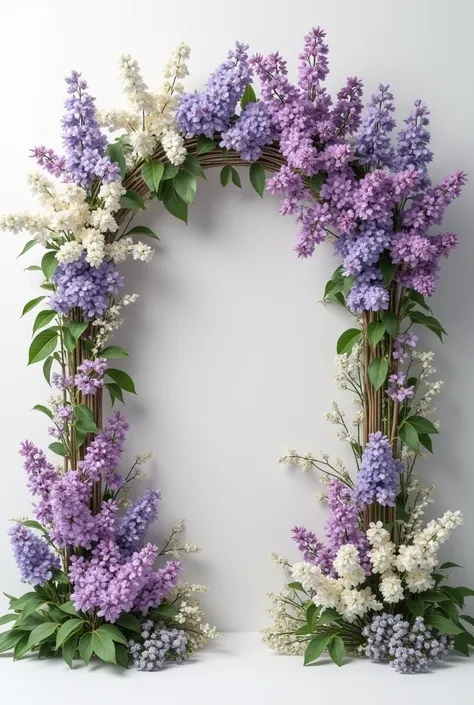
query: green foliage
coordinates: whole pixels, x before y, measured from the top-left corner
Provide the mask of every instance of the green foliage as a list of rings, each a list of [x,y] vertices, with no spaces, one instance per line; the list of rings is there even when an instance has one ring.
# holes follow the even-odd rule
[[[92,632],[92,644],[93,652],[104,662],[116,664],[115,651],[115,646],[114,641],[110,638],[106,632],[102,631],[102,627],[98,627],[100,628]]]
[[[56,639],[56,650],[60,648],[65,641],[69,639],[71,635],[76,633],[83,629],[84,625],[84,620],[77,618],[71,618],[64,622],[60,627],[57,632]]]
[[[153,614],[161,617],[168,618],[175,617],[179,612],[179,608],[173,604],[162,603],[157,607],[153,610]]]
[[[190,204],[194,203],[197,189],[197,177],[193,174],[186,170],[180,170],[173,180],[173,185],[177,194],[186,204]]]
[[[139,619],[130,613],[122,613],[116,622],[116,626],[117,625],[124,628],[136,633],[141,633],[141,623]]]
[[[121,370],[113,368],[110,368],[106,370],[105,374],[109,377],[123,390],[130,393],[136,394],[135,386],[133,381],[129,375],[125,372]]]
[[[337,354],[349,354],[355,344],[359,342],[361,338],[361,333],[360,329],[352,328],[343,332],[339,338],[337,342]]]
[[[33,340],[29,348],[28,365],[36,363],[50,356],[56,348],[58,340],[58,331],[56,327],[51,327],[40,332]]]
[[[35,320],[33,327],[33,334],[38,330],[49,324],[54,319],[56,315],[56,311],[47,310],[43,310],[38,313]],[[44,299],[46,297],[40,297],[40,299]]]
[[[30,632],[29,641],[28,641],[30,649],[37,646],[57,632],[56,631],[59,625],[55,622],[48,621],[39,625],[34,629]]]
[[[446,634],[451,635],[457,635],[462,634],[464,630],[453,622],[451,619],[449,619],[443,615],[434,612],[427,614],[424,618],[425,623],[429,626],[431,626]]]
[[[244,110],[247,105],[252,102],[257,102],[257,98],[254,90],[251,84],[247,84],[244,90],[240,103],[242,110]]]
[[[119,385],[114,382],[110,382],[105,384],[105,386],[109,392],[112,408],[116,400],[120,401],[122,404],[124,401],[122,390]]]
[[[48,384],[50,385],[51,371],[51,369],[54,359],[52,356],[48,356],[43,365],[43,374]]]
[[[409,424],[405,423],[400,427],[399,432],[399,436],[401,441],[411,449],[415,451],[419,450],[419,437],[417,432],[415,428]]]
[[[149,190],[153,193],[157,193],[164,173],[164,164],[158,160],[154,160],[146,163],[141,170],[142,177]]]
[[[341,637],[334,635],[329,642],[328,647],[328,651],[331,658],[336,665],[340,667],[342,665],[345,653],[345,648],[344,643]]]
[[[83,433],[98,433],[99,430],[94,420],[93,414],[91,409],[87,405],[83,404],[78,404],[74,406],[73,413],[76,423],[76,427]]]
[[[432,316],[427,315],[419,311],[412,311],[409,313],[409,317],[412,322],[422,325],[426,327],[437,335],[437,336],[443,343],[443,334],[446,334],[446,332],[437,319]]]
[[[327,648],[329,643],[334,636],[331,634],[318,634],[312,638],[307,647],[305,651],[304,658],[304,664],[305,666],[310,664],[317,660]]]
[[[413,416],[409,417],[405,420],[406,423],[411,425],[418,433],[429,434],[439,434],[436,428],[432,422],[425,418],[417,415]]]
[[[415,617],[419,617],[424,615],[425,609],[425,604],[423,600],[419,599],[419,600],[407,600],[407,606],[411,614]]]
[[[54,273],[57,267],[58,263],[55,251],[50,251],[45,254],[42,259],[41,264],[41,268],[46,280],[50,280]]]
[[[251,166],[249,172],[249,176],[251,184],[256,192],[263,198],[265,187],[265,171],[262,165],[255,161]]]
[[[145,206],[143,199],[139,194],[134,191],[130,190],[120,197],[120,207],[124,209],[131,210],[136,210],[143,209]]]
[[[107,359],[118,359],[130,356],[127,350],[120,346],[113,345],[105,348],[100,352],[100,357]]]
[[[187,223],[188,215],[188,205],[176,191],[173,181],[165,181],[163,184],[162,194],[164,207],[174,216]]]
[[[220,173],[220,182],[223,187],[227,186],[231,182],[238,187],[241,188],[241,182],[240,177],[238,173],[235,168],[230,165],[225,165],[222,169]]]
[[[46,298],[45,296],[39,296],[27,302],[24,307],[22,311],[21,317],[22,317],[27,313],[37,306],[40,302]]]
[[[63,443],[59,442],[53,442],[48,446],[51,451],[56,454],[62,457],[66,457],[68,456],[68,452],[66,447],[65,447]]]
[[[204,171],[198,159],[192,155],[188,154],[185,159],[185,160],[181,166],[181,169],[188,172],[193,175],[202,178],[206,180],[206,176]]]
[[[116,143],[109,144],[106,150],[106,153],[109,157],[112,162],[116,162],[119,166],[122,179],[125,175],[126,171],[126,165],[124,153],[122,144],[119,142],[114,142]]]
[[[387,377],[389,368],[389,363],[385,357],[377,357],[371,360],[368,370],[369,378],[375,390],[378,390],[384,383]]]
[[[149,237],[153,239],[159,240],[158,236],[149,228],[145,226],[136,226],[131,229],[125,233],[125,236],[139,235],[142,236]]]
[[[385,333],[385,326],[383,322],[379,321],[374,321],[368,324],[367,331],[367,336],[369,343],[372,348],[375,348],[377,344],[383,337]]]
[[[324,183],[326,179],[326,174],[318,173],[317,173],[310,178],[310,185],[312,190],[318,194],[319,194]]]
[[[51,419],[53,419],[53,414],[50,409],[42,405],[39,404],[34,406],[32,410],[36,410],[46,415]]]
[[[217,146],[217,142],[211,139],[206,137],[203,135],[199,135],[197,139],[197,146],[196,155],[202,155],[208,153],[214,150]]]
[[[384,283],[387,287],[391,284],[394,278],[396,270],[396,266],[392,261],[388,252],[384,251],[380,256],[379,261],[379,265]]]
[[[18,258],[25,254],[26,253],[33,247],[39,243],[34,239],[32,239],[27,242],[20,253],[17,257]]]
[[[92,633],[88,632],[81,637],[78,646],[80,658],[87,664],[88,664],[93,654]]]

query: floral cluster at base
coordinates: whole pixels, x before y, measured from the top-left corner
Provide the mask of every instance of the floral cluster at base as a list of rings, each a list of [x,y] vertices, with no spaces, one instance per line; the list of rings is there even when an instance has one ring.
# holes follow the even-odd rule
[[[161,670],[167,661],[172,661],[179,664],[186,658],[187,637],[185,632],[176,628],[172,629],[167,628],[163,623],[159,624],[154,624],[150,619],[142,623],[141,640],[130,640],[129,647],[133,665],[140,671],[152,671]]]

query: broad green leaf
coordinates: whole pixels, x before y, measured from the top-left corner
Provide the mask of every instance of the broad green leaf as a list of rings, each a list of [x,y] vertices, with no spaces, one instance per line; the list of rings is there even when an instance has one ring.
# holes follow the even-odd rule
[[[95,654],[102,660],[108,663],[116,663],[115,652],[115,645],[112,639],[98,630],[92,632],[92,647]]]
[[[22,608],[21,615],[21,619],[25,619],[29,615],[34,612],[38,609],[45,604],[45,599],[36,593],[30,596]]]
[[[33,327],[33,334],[38,330],[49,324],[55,317],[57,315],[55,311],[47,310],[43,310],[38,313],[35,320]],[[45,298],[44,296],[39,298]]]
[[[183,169],[189,172],[195,176],[206,179],[206,176],[200,162],[197,158],[190,154],[188,154],[185,159],[181,167]]]
[[[129,654],[127,648],[120,644],[116,644],[115,647],[116,663],[124,668],[129,669]]]
[[[419,439],[419,442],[431,453],[433,453],[433,448],[432,441],[431,437],[428,434],[422,433],[418,435]]]
[[[9,613],[0,617],[0,625],[3,625],[13,621],[16,621],[18,618],[18,614],[13,613]]]
[[[21,612],[21,611],[27,602],[30,598],[30,597],[37,596],[36,592],[31,591],[31,592],[26,593],[19,598],[16,598],[5,593],[3,594],[10,599],[10,609]]]
[[[82,660],[88,665],[93,653],[92,638],[92,633],[85,633],[80,639],[79,644],[79,653]]]
[[[105,348],[101,351],[100,356],[101,358],[110,359],[118,359],[130,356],[129,355],[128,351],[122,347],[113,345]]]
[[[129,375],[123,371],[115,368],[111,368],[106,370],[105,374],[121,387],[121,389],[130,393],[136,394],[135,386],[133,381]]]
[[[46,253],[43,257],[41,263],[41,268],[45,277],[45,279],[49,281],[57,268],[58,262],[56,258],[56,251],[52,251]]]
[[[450,598],[445,594],[439,590],[428,590],[422,594],[422,598],[425,602],[438,603],[444,602],[449,600]]]
[[[342,665],[345,653],[345,648],[344,643],[341,637],[334,635],[328,644],[328,651],[331,658],[336,665],[340,667]]]
[[[464,597],[474,596],[474,590],[470,588],[466,587],[457,587],[456,590]]]
[[[32,239],[27,242],[20,253],[17,257],[18,258],[25,254],[27,252],[33,247],[39,243],[34,239]]]
[[[142,167],[141,171],[142,177],[147,186],[151,192],[157,192],[164,173],[164,164],[158,160],[154,160],[147,163]]]
[[[30,648],[37,646],[55,633],[58,625],[54,622],[44,622],[30,632],[29,643]]]
[[[63,644],[62,649],[62,653],[64,660],[72,670],[73,664],[73,660],[76,653],[79,639],[78,635],[74,634]]]
[[[230,165],[226,165],[221,169],[220,176],[220,182],[223,187],[227,186],[230,183],[231,179],[231,169]]]
[[[304,654],[304,666],[308,665],[318,659],[321,655],[326,649],[333,636],[332,634],[319,634],[312,638],[307,647]]]
[[[41,288],[47,291],[54,292],[56,291],[56,288],[54,284],[50,283],[46,282],[48,283],[41,284],[40,287]]]
[[[172,182],[166,182],[163,186],[163,203],[165,207],[171,214],[187,223],[188,215],[188,205],[177,193]]]
[[[145,206],[143,199],[139,194],[134,191],[129,190],[120,199],[120,207],[124,209],[131,210],[136,210],[144,208]]]
[[[396,338],[398,333],[399,320],[396,314],[392,312],[383,312],[382,315],[383,322],[388,333],[392,338]]]
[[[119,399],[120,402],[124,403],[123,393],[119,385],[113,382],[104,384],[109,392],[111,400],[111,404],[113,407],[115,400]]]
[[[295,635],[306,635],[313,634],[314,632],[313,626],[308,624],[304,624],[304,625],[300,627],[295,631]]]
[[[78,613],[71,600],[66,602],[58,605],[59,609],[63,612],[77,617]]]
[[[445,562],[438,568],[441,569],[441,570],[453,568],[463,568],[460,565],[452,562]]]
[[[410,612],[413,616],[418,617],[423,616],[425,611],[425,604],[423,600],[408,600],[407,605]]]
[[[428,316],[419,311],[412,311],[409,315],[410,320],[415,323],[426,326],[429,329],[436,334],[439,339],[443,342],[442,333],[446,334],[446,332],[442,327],[440,323],[432,316]]]
[[[43,365],[43,374],[48,384],[51,385],[50,381],[51,377],[51,369],[54,359],[51,355],[45,361]]]
[[[68,452],[66,448],[63,443],[59,442],[53,442],[48,446],[51,451],[56,454],[62,456],[60,457],[64,457],[68,456]]]
[[[306,610],[306,617],[307,625],[311,627],[313,630],[313,626],[317,617],[319,613],[319,610],[314,603],[311,600]]]
[[[337,354],[349,354],[354,346],[361,338],[361,333],[360,329],[351,328],[343,332],[339,338],[337,342]]]
[[[28,364],[30,365],[45,359],[53,353],[56,348],[58,339],[58,332],[55,326],[54,328],[49,328],[42,331],[34,338],[30,346],[29,351]]]
[[[263,198],[265,187],[265,171],[262,165],[255,161],[251,166],[249,171],[249,175],[250,181],[253,187],[258,194]]]
[[[255,92],[251,84],[250,83],[246,85],[240,103],[242,110],[244,110],[246,106],[250,103],[256,102],[257,100]]]
[[[467,622],[473,626],[474,626],[474,618],[468,615],[460,615],[460,618]]]
[[[287,584],[287,587],[296,591],[305,592],[306,592],[300,582],[292,582]]]
[[[117,163],[120,169],[122,180],[125,175],[126,171],[126,165],[122,143],[121,145],[118,141],[113,143],[107,146],[106,153],[109,157],[111,161]]]
[[[89,323],[82,321],[70,321],[68,324],[68,328],[76,342],[80,339],[81,335],[85,332],[88,327]]]
[[[70,583],[68,576],[63,571],[58,569],[54,569],[53,572],[53,580],[54,580],[59,583],[69,585]]]
[[[53,414],[50,409],[42,405],[39,404],[34,406],[32,410],[36,410],[41,412],[47,416],[51,419],[53,419]]]
[[[464,596],[460,590],[451,586],[442,586],[441,589],[447,595],[458,604],[458,606],[462,608],[464,605]],[[444,602],[443,605],[444,608]]]
[[[384,357],[375,357],[371,362],[368,369],[369,378],[375,390],[378,390],[384,383],[387,377],[389,366],[387,359]]]
[[[93,414],[91,409],[87,405],[83,404],[79,404],[74,406],[73,414],[76,421],[76,425],[78,429],[84,433],[98,433],[99,430],[94,420]]]
[[[71,332],[68,327],[62,327],[62,337],[64,346],[68,352],[73,352],[76,346],[77,341],[74,338]]]
[[[454,641],[454,649],[468,658],[470,656],[469,643],[467,632],[464,632],[455,636]]]
[[[27,313],[30,311],[46,298],[45,296],[39,296],[27,302],[23,308],[21,316],[22,317]],[[57,315],[54,313],[53,311],[53,315]]]
[[[374,321],[368,324],[367,331],[367,337],[372,348],[374,348],[377,344],[383,337],[385,333],[385,326],[383,322],[379,321]]]
[[[36,265],[31,265],[27,267],[25,267],[24,271],[42,271],[40,266]]]
[[[426,624],[433,627],[446,634],[455,635],[461,634],[464,630],[460,627],[456,625],[453,621],[442,615],[434,613],[430,613],[424,616],[425,625]]]
[[[141,632],[141,623],[139,619],[133,615],[129,613],[122,613],[115,623],[117,625],[134,632],[139,633]]]
[[[427,311],[431,312],[431,308],[427,305],[423,296],[418,292],[412,289],[408,294],[408,298],[412,300]]]
[[[380,256],[379,261],[379,265],[384,283],[387,286],[389,286],[393,280],[395,274],[396,268],[391,259],[388,252],[384,251]]]
[[[427,419],[423,417],[415,415],[407,418],[406,422],[413,426],[418,433],[431,434],[438,434],[437,430],[433,423]]]
[[[322,613],[319,618],[317,622],[318,627],[320,626],[324,626],[338,620],[342,619],[341,615],[335,610],[330,608],[326,608]]]
[[[149,228],[145,226],[135,226],[125,234],[125,236],[138,235],[144,236],[159,240],[158,236]]]
[[[117,626],[110,624],[102,624],[97,631],[99,633],[108,637],[114,641],[122,644],[127,645],[128,643],[127,639],[117,627]]]
[[[190,204],[194,203],[197,189],[197,178],[188,171],[180,170],[173,180],[173,185],[177,194],[185,203]]]
[[[46,620],[41,614],[37,612],[33,612],[24,619],[19,618],[17,623],[15,624],[14,628],[19,630],[24,631],[30,632],[40,624],[44,623],[46,621],[58,621],[53,618]],[[51,607],[48,611],[48,616],[50,616]]]
[[[215,141],[203,135],[199,135],[197,141],[197,147],[196,154],[200,155],[208,153],[212,151],[217,145]]]
[[[165,166],[164,173],[162,179],[162,181],[173,179],[178,172],[179,168],[177,166],[170,164],[166,164]]]
[[[325,174],[317,173],[310,178],[310,185],[313,191],[314,191],[319,194],[324,183],[326,179],[326,178]]]
[[[163,603],[153,610],[157,615],[164,617],[170,617],[168,618],[175,617],[179,613],[179,609],[175,605]]]
[[[411,425],[404,423],[400,428],[399,432],[400,440],[411,449],[415,451],[419,450],[419,437],[417,432]]]
[[[76,633],[83,628],[84,624],[84,620],[77,618],[71,618],[62,624],[57,633],[56,640],[56,649],[60,649],[59,648],[66,640],[70,638],[71,635]]]
[[[239,188],[242,188],[240,176],[235,168],[231,166],[230,171],[231,171],[231,175],[232,183]]]
[[[455,602],[450,601],[446,601],[439,606],[439,610],[446,616],[454,622],[454,623],[459,625],[459,612],[458,607]]]
[[[14,652],[13,657],[14,661],[18,660],[25,654],[30,651],[29,640],[29,634],[27,631],[16,644],[14,648]]]
[[[31,520],[27,519],[20,522],[23,525],[29,528],[35,529],[38,530],[44,534],[44,535],[49,536],[47,531],[43,525],[37,521],[35,520]]]

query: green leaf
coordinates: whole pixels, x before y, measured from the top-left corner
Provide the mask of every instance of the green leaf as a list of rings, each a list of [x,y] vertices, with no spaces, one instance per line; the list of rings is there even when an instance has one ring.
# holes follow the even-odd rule
[[[127,639],[117,627],[111,624],[102,624],[97,631],[102,635],[108,636],[112,640],[121,644],[127,645],[128,643]]]
[[[141,632],[141,623],[139,619],[130,613],[122,613],[115,623],[117,625],[134,632],[139,633]]]
[[[335,610],[331,608],[326,608],[322,613],[319,618],[317,622],[318,627],[326,625],[338,620],[342,619],[342,616]]]
[[[73,634],[74,634],[84,627],[84,620],[77,618],[71,618],[62,624],[57,633],[56,640],[56,649],[58,649]]]
[[[124,646],[120,644],[116,644],[115,648],[116,654],[115,652],[116,658],[116,663],[124,668],[129,669],[129,658],[128,649],[124,647]]]
[[[63,342],[65,347],[68,352],[73,352],[76,346],[76,341],[70,331],[68,327],[63,327],[62,330],[63,338]]]
[[[377,344],[383,337],[385,333],[385,326],[383,322],[379,321],[374,321],[368,324],[367,331],[367,336],[370,344],[373,349]]]
[[[230,165],[226,165],[221,169],[220,176],[220,182],[223,187],[227,186],[230,183],[231,179],[231,167]]]
[[[410,612],[413,616],[418,617],[423,616],[425,611],[425,604],[423,600],[408,600],[407,605]]]
[[[78,613],[71,600],[66,602],[58,605],[59,609],[63,612],[77,617]]]
[[[431,434],[438,434],[437,430],[433,423],[427,419],[423,417],[415,415],[407,418],[406,422],[413,426],[418,433]]]
[[[203,135],[199,135],[197,141],[197,147],[196,154],[200,155],[208,153],[212,151],[217,145],[215,141]]]
[[[21,619],[25,619],[29,615],[34,612],[38,609],[45,604],[45,599],[36,593],[33,593],[27,600],[22,608],[21,615]]]
[[[62,649],[62,654],[64,660],[68,665],[72,670],[73,665],[72,663],[76,653],[78,645],[79,637],[78,635],[74,634],[63,644]]]
[[[142,177],[147,186],[151,192],[157,192],[164,173],[164,165],[161,161],[154,160],[147,163],[142,167],[141,171]]]
[[[469,642],[467,632],[464,632],[455,636],[454,643],[454,649],[458,652],[468,657],[470,656],[469,646]]]
[[[305,592],[306,592],[300,582],[291,582],[287,584],[287,587],[296,591]]]
[[[122,179],[125,175],[126,171],[126,164],[124,155],[123,146],[119,142],[115,142],[107,146],[106,153],[109,157],[111,161],[117,163],[119,166]]]
[[[58,339],[58,332],[56,327],[49,328],[42,331],[34,338],[30,346],[29,351],[28,364],[30,365],[45,359],[53,353],[56,348]]]
[[[464,605],[464,597],[461,591],[457,588],[449,586],[444,586],[440,589],[462,608]],[[444,608],[444,603],[443,606]]]
[[[55,633],[58,625],[54,622],[47,621],[41,624],[31,631],[29,638],[29,644],[30,648],[37,646]]]
[[[194,203],[197,187],[197,178],[189,172],[180,170],[173,180],[173,185],[177,194],[185,203],[190,204]]]
[[[326,175],[325,174],[317,173],[310,178],[310,185],[313,191],[314,191],[319,194],[324,183],[326,179]]]
[[[174,617],[179,613],[179,609],[175,605],[163,603],[153,610],[155,614],[164,617],[170,618]]]
[[[375,390],[378,390],[384,383],[387,377],[389,366],[387,359],[384,357],[375,357],[371,362],[368,369],[369,378]]]
[[[334,635],[328,645],[328,651],[331,658],[336,665],[340,667],[342,665],[345,653],[345,648],[344,643],[341,637]]]
[[[431,308],[427,305],[423,296],[418,292],[412,289],[408,294],[408,298],[413,301],[426,310],[430,312],[431,312]]]
[[[99,430],[94,420],[93,413],[91,409],[87,405],[83,404],[79,404],[74,406],[73,414],[76,421],[76,426],[84,433],[98,433]]]
[[[92,633],[85,633],[80,639],[79,644],[79,654],[81,659],[88,665],[93,653],[92,638]]]
[[[86,331],[88,327],[88,323],[83,321],[70,321],[68,324],[68,328],[72,336],[76,342],[80,339],[81,335]]]
[[[35,612],[27,616],[25,619],[19,618],[17,623],[15,624],[14,629],[25,631],[31,631],[39,625],[46,621],[44,617],[38,612]],[[47,621],[57,621],[53,617]],[[50,616],[51,607],[48,611],[48,616]]]
[[[474,590],[470,589],[472,588],[462,587],[456,587],[457,590],[463,597],[474,596]]]
[[[460,618],[467,622],[473,626],[474,626],[474,618],[468,615],[460,615]]]
[[[347,330],[342,333],[337,342],[337,354],[349,354],[355,344],[359,341],[361,337],[361,333],[360,329],[351,328]]]
[[[0,625],[3,625],[13,621],[16,621],[18,618],[18,614],[13,613],[9,613],[0,617]]]
[[[110,368],[105,371],[106,375],[111,378],[114,382],[118,384],[121,389],[130,393],[136,394],[135,386],[133,381],[129,375],[123,371],[118,369]]]
[[[6,597],[10,599],[10,603],[9,608],[15,611],[21,612],[21,611],[27,602],[30,598],[30,597],[37,596],[36,592],[31,591],[31,592],[26,593],[19,598],[16,598],[6,593],[3,593]]]
[[[174,187],[173,183],[170,182],[163,185],[163,203],[165,207],[171,214],[187,223],[188,215],[188,205],[177,193]]]
[[[130,356],[129,355],[128,351],[122,347],[118,346],[108,346],[101,351],[100,356],[101,358],[110,359],[118,359]]]
[[[300,627],[295,631],[295,635],[306,635],[313,634],[314,630],[312,625],[306,624],[304,624],[304,625]]]
[[[442,333],[446,334],[446,332],[438,321],[434,317],[426,315],[419,311],[412,311],[409,315],[410,320],[414,323],[417,323],[425,326],[437,335],[437,336],[443,343]]]
[[[41,288],[48,291],[53,292],[56,290],[54,284],[50,283],[43,283],[45,284],[41,284],[40,287]]]
[[[262,165],[255,161],[251,166],[249,171],[249,175],[250,181],[255,191],[263,198],[265,187],[265,171]]]
[[[61,456],[62,457],[66,457],[68,456],[68,452],[66,448],[63,443],[59,442],[53,442],[48,446],[51,451],[56,454]]]
[[[124,209],[131,210],[136,210],[144,208],[145,206],[143,199],[139,194],[134,191],[127,191],[120,199],[120,207]]]
[[[47,310],[43,310],[38,313],[35,320],[33,327],[33,334],[38,330],[49,324],[55,317],[57,315],[55,311]],[[44,299],[46,297],[40,297],[40,299]]]
[[[53,419],[53,414],[50,409],[42,405],[38,404],[33,407],[32,410],[36,410],[41,412],[46,415],[51,419]]]
[[[206,176],[201,164],[197,158],[190,154],[188,154],[180,168],[187,171],[195,176],[202,178],[206,180]]]
[[[400,427],[399,434],[401,441],[411,449],[415,451],[419,450],[419,437],[417,432],[410,424],[405,424]]]
[[[27,302],[24,307],[22,311],[21,317],[22,317],[27,313],[30,311],[46,298],[45,296],[39,296]],[[53,313],[53,317],[56,315],[54,311]]]
[[[45,361],[43,365],[43,374],[48,384],[50,385],[51,371],[51,369],[54,359],[51,355]]]
[[[69,585],[70,583],[68,576],[63,571],[58,569],[54,569],[53,572],[53,580],[54,580],[59,583]]]
[[[396,268],[391,259],[388,252],[384,251],[380,256],[379,261],[379,265],[384,283],[387,286],[389,286],[393,280],[395,274]]]
[[[460,565],[452,562],[446,562],[439,566],[440,571],[441,570],[453,568],[463,568]]]
[[[92,644],[93,652],[102,660],[108,663],[116,663],[115,652],[115,645],[113,640],[105,634],[101,633],[100,629],[92,632]]]
[[[419,434],[419,441],[430,453],[434,453],[433,452],[432,440],[431,437],[427,434],[421,433],[423,434]]]
[[[165,166],[164,173],[162,178],[162,182],[163,181],[169,180],[174,178],[178,172],[179,168],[177,166],[170,164],[166,164]]]
[[[23,655],[30,651],[29,640],[29,634],[28,632],[24,634],[16,644],[14,648],[14,653],[13,658],[15,661],[20,659]]]
[[[256,94],[251,84],[250,83],[246,85],[240,103],[242,109],[243,111],[248,104],[253,102],[257,102]]]
[[[57,268],[58,262],[56,258],[56,251],[50,251],[45,254],[42,259],[41,264],[41,268],[45,277],[45,279],[49,281]]]
[[[422,599],[426,602],[439,603],[450,600],[448,596],[439,590],[430,590],[422,593]]]
[[[29,528],[35,529],[41,531],[44,535],[48,537],[49,535],[47,531],[44,526],[37,521],[35,520],[27,520],[29,519],[19,522],[23,525]]]
[[[42,271],[40,266],[36,265],[31,265],[27,267],[25,267],[24,271]]]
[[[308,665],[318,659],[321,655],[326,649],[333,636],[332,634],[319,634],[312,638],[307,647],[304,654],[304,666]]]
[[[430,613],[424,616],[425,625],[426,624],[433,627],[446,634],[455,635],[459,635],[464,631],[461,627],[457,626],[454,622],[447,618],[442,615],[434,613]]]
[[[241,180],[239,175],[237,171],[234,167],[231,166],[231,174],[232,182],[236,187],[241,188],[242,188]]]
[[[158,236],[149,228],[145,226],[135,226],[125,234],[125,236],[138,235],[149,237],[153,239],[159,240]]]
[[[114,404],[115,400],[119,400],[120,402],[124,403],[123,393],[119,385],[115,383],[111,382],[104,385],[108,390],[110,395],[112,407]]]
[[[315,602],[310,601],[308,606],[306,610],[306,618],[307,624],[312,630],[316,619],[319,613],[319,608],[313,603]]]
[[[16,645],[23,636],[24,632],[17,630],[13,629],[0,634],[0,653],[10,650],[16,646]]]
[[[27,252],[33,247],[39,243],[34,239],[32,239],[27,242],[24,247],[20,253],[17,257],[18,258],[25,254]]]

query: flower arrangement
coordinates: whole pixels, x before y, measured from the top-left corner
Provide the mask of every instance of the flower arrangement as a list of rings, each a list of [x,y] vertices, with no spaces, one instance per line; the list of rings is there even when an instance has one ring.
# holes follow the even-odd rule
[[[78,656],[88,663],[93,654],[104,660],[154,671],[170,660],[178,662],[216,633],[210,626],[197,627],[203,615],[193,595],[203,588],[179,584],[180,554],[196,549],[177,540],[183,525],[176,526],[162,551],[145,539],[161,495],[152,489],[121,513],[118,508],[146,457],[141,455],[126,476],[117,472],[128,423],[119,411],[103,422],[103,393],[108,392],[112,406],[136,389],[129,375],[109,362],[129,354],[109,339],[121,326],[123,309],[136,301],[136,295],[118,295],[125,282],[117,266],[127,258],[149,262],[154,250],[136,237],[157,238],[149,228],[131,223],[150,201],[158,199],[169,213],[185,222],[206,168],[219,166],[221,185],[242,186],[236,165],[248,166],[251,185],[262,198],[265,190],[283,195],[280,213],[294,215],[299,225],[295,250],[299,258],[311,257],[319,243],[330,241],[342,262],[325,288],[324,300],[344,306],[354,317],[354,326],[342,334],[337,345],[338,385],[356,395],[355,431],[351,432],[337,404],[328,416],[352,450],[357,472],[354,480],[341,462],[290,451],[283,461],[321,470],[327,481],[327,545],[302,526],[292,532],[304,560],[294,565],[277,558],[292,579],[274,599],[274,624],[264,630],[264,641],[281,652],[304,653],[306,665],[326,651],[339,666],[346,651],[389,662],[400,672],[423,670],[453,647],[467,655],[474,638],[464,625],[474,620],[458,612],[473,590],[445,585],[452,562],[438,566],[438,548],[461,522],[460,512],[450,512],[423,527],[422,518],[433,488],[421,489],[413,468],[439,430],[428,417],[441,382],[431,382],[433,353],[417,352],[413,326],[423,326],[442,339],[444,330],[424,299],[435,291],[439,264],[458,244],[454,233],[430,234],[430,227],[440,224],[446,207],[459,196],[467,176],[458,171],[434,187],[429,178],[429,110],[418,100],[393,144],[394,106],[389,87],[380,85],[363,116],[362,81],[350,77],[333,101],[323,84],[329,69],[324,32],[318,28],[306,35],[296,84],[290,83],[285,62],[279,54],[249,56],[248,47],[238,42],[201,91],[183,92],[189,49],[180,44],[165,67],[163,85],[157,94],[149,91],[136,61],[124,55],[119,62],[129,109],[97,111],[86,82],[76,71],[67,79],[68,93],[62,125],[64,157],[40,145],[31,154],[57,182],[37,173],[28,180],[43,209],[38,214],[14,214],[1,219],[1,229],[32,234],[21,254],[40,244],[46,249],[40,264],[27,268],[42,273],[44,294],[25,304],[24,315],[49,296],[34,323],[28,363],[42,362],[45,379],[59,390],[46,406],[35,407],[52,420],[50,450],[63,458],[63,467],[54,467],[36,446],[26,441],[21,448],[30,491],[38,498],[34,520],[18,521],[10,534],[21,577],[35,589],[20,598],[11,597],[10,612],[0,621],[14,625],[0,636],[0,651],[14,649],[15,659],[32,650],[45,657],[61,653],[70,666]],[[158,555],[174,558],[155,570]],[[252,86],[254,76],[261,81],[260,99]]]

